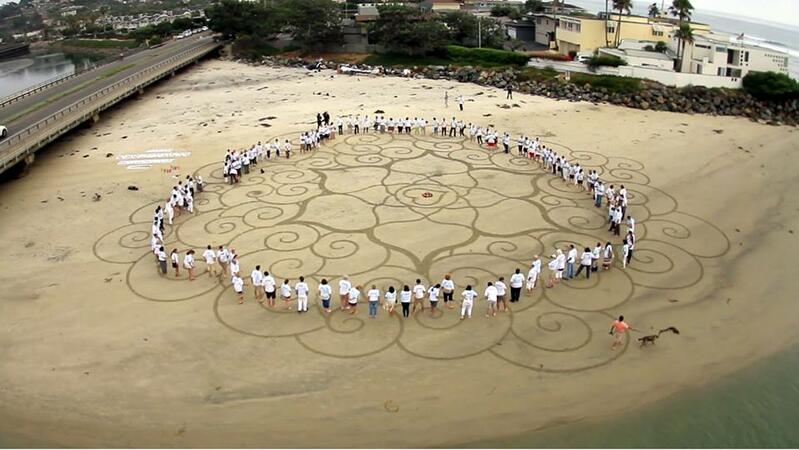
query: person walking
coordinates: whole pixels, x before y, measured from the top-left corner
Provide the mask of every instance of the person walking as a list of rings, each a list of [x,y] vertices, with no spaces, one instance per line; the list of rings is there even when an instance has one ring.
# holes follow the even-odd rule
[[[331,311],[330,305],[332,290],[328,283],[326,279],[323,278],[320,283],[318,290],[320,299],[322,304],[322,308],[329,314]]]
[[[470,319],[472,314],[473,304],[474,299],[478,296],[477,292],[473,290],[471,285],[467,285],[465,290],[462,293],[462,300],[461,315],[460,319],[468,318]]]
[[[507,287],[504,281],[505,281],[504,277],[499,277],[498,281],[494,285],[497,291],[497,308],[500,312],[509,310],[507,299]]]
[[[524,286],[525,278],[521,273],[520,269],[516,267],[514,274],[511,276],[510,281],[511,297],[510,302],[514,303],[519,301],[522,288]]]
[[[464,111],[464,98],[462,94],[458,96],[457,100],[459,105],[459,109],[460,111]]]
[[[415,285],[413,289],[413,303],[412,312],[416,311],[417,307],[423,311],[424,309],[424,297],[427,290],[426,287],[422,284],[420,279],[417,279]]]
[[[408,285],[404,285],[402,290],[400,294],[400,301],[402,308],[402,314],[404,318],[409,317],[411,300],[412,296],[412,293]]]
[[[445,274],[444,278],[440,284],[443,295],[444,304],[447,308],[452,309],[454,308],[453,302],[453,298],[455,286],[450,274]]]
[[[507,93],[506,99],[513,99],[513,95],[512,97],[513,91],[513,87],[511,83],[508,83],[506,87]]]
[[[367,293],[368,306],[368,310],[369,318],[373,319],[376,318],[379,303],[380,295],[380,291],[375,287],[377,286],[373,284],[370,289]]]
[[[614,335],[614,340],[611,346],[611,350],[615,350],[618,345],[623,345],[625,336],[630,328],[630,327],[624,320],[624,316],[620,315],[617,320],[614,321],[610,330],[610,334]]]
[[[566,260],[566,274],[565,279],[572,279],[574,276],[574,266],[576,262],[577,255],[577,251],[575,245],[571,244],[567,253]]]
[[[492,317],[496,316],[497,304],[497,290],[492,282],[488,282],[484,295],[486,299],[487,303],[487,308],[486,317]]]
[[[590,275],[594,259],[594,255],[589,247],[585,247],[584,251],[580,257],[580,266],[575,274],[575,278],[580,275],[580,274],[584,269],[586,273],[586,279],[590,279]]]

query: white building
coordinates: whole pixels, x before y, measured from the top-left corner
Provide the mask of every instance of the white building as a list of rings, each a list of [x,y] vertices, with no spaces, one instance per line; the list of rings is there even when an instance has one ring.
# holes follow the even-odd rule
[[[767,48],[744,43],[735,36],[716,33],[694,35],[694,43],[685,43],[685,53],[682,59],[682,72],[740,78],[744,77],[749,71],[771,71],[788,75],[789,54]],[[675,49],[678,44],[676,39],[673,43]]]
[[[600,55],[606,55],[618,57],[626,62],[631,66],[643,67],[673,71],[674,63],[674,59],[666,54],[650,51],[634,49],[608,48],[597,49]]]

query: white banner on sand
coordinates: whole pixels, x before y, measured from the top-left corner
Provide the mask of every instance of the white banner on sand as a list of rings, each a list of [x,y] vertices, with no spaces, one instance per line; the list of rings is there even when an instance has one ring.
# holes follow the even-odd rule
[[[117,156],[117,165],[124,166],[130,170],[139,170],[148,168],[154,165],[168,164],[172,164],[176,158],[181,158],[190,156],[192,152],[184,151],[177,151],[173,149],[153,149],[140,153],[124,154]]]

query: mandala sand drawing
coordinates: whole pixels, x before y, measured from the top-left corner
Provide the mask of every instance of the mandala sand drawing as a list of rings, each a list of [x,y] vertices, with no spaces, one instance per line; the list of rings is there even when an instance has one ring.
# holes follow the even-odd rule
[[[426,283],[441,281],[445,273],[451,273],[460,291],[468,282],[481,292],[487,281],[509,276],[516,267],[526,271],[534,254],[549,256],[555,248],[574,243],[585,247],[609,241],[604,208],[593,208],[591,198],[543,171],[535,161],[481,148],[467,140],[418,135],[363,134],[338,137],[315,152],[261,164],[235,187],[225,184],[219,163],[197,169],[207,187],[195,200],[195,215],[181,217],[164,231],[167,250],[224,245],[237,250],[245,274],[258,263],[278,280],[305,276],[314,292],[322,277],[335,283],[343,273],[360,285],[399,288],[420,278]],[[552,141],[544,143],[589,170],[598,170],[601,179],[628,187],[631,211],[638,223],[635,259],[627,271],[620,268],[527,295],[507,313],[490,320],[481,317],[485,302],[476,302],[477,318],[461,322],[458,314],[451,310],[434,319],[419,313],[406,320],[384,316],[372,321],[337,311],[326,317],[311,296],[314,313],[300,316],[285,310],[270,310],[253,301],[250,286],[246,305],[237,305],[228,280],[212,281],[201,274],[196,281],[157,277],[149,245],[150,220],[157,203],[146,204],[129,216],[129,224],[104,234],[94,245],[95,256],[108,263],[127,265],[127,286],[136,297],[155,302],[206,301],[223,327],[245,335],[295,341],[310,352],[337,358],[365,357],[395,346],[414,357],[441,360],[464,358],[489,352],[502,362],[537,371],[576,372],[611,363],[625,352],[607,352],[609,320],[639,294],[653,292],[663,295],[702,284],[707,261],[727,253],[730,241],[717,227],[696,216],[681,212],[675,198],[650,184],[644,165],[634,160],[569,149]],[[430,345],[430,334],[439,334],[446,345]],[[610,240],[617,250],[619,237]]]

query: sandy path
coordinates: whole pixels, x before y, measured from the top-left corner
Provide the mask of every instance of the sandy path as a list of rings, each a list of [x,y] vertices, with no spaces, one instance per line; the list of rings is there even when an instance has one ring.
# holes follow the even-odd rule
[[[332,72],[258,68],[210,60],[104,115],[101,122],[54,145],[39,157],[29,176],[0,186],[0,236],[6,245],[0,261],[0,355],[0,433],[15,443],[75,446],[420,446],[447,445],[511,434],[568,421],[588,420],[647,404],[688,386],[709,382],[796,341],[798,278],[790,276],[797,249],[796,129],[761,126],[742,119],[679,115],[550,100],[515,94],[517,107],[503,110],[504,92],[472,85],[425,80],[331,77]],[[430,116],[455,115],[455,101],[444,111],[443,91],[468,97],[464,119],[518,132],[528,131],[630,186],[637,196],[631,211],[640,218],[638,269],[622,273],[619,269],[524,298],[512,316],[484,320],[480,300],[473,320],[459,325],[453,310],[435,322],[421,317],[402,323],[384,315],[372,322],[347,320],[338,314],[326,322],[314,307],[308,315],[264,311],[251,302],[235,306],[231,290],[203,278],[193,282],[158,279],[146,253],[150,212],[173,183],[164,166],[132,171],[116,164],[118,155],[162,148],[192,153],[175,161],[182,175],[197,170],[211,183],[195,217],[178,219],[170,243],[198,248],[209,240],[238,244],[245,273],[264,260],[277,275],[322,277],[348,272],[361,283],[409,281],[418,274],[437,282],[446,270],[478,283],[527,263],[533,252],[551,253],[553,244],[573,241],[586,245],[608,237],[587,199],[519,161],[446,139],[393,137],[339,139],[317,154],[269,165],[233,190],[220,183],[214,165],[226,148],[286,136],[307,128],[316,112]],[[610,317],[622,313],[641,330],[676,325],[683,334],[661,338],[656,347],[642,350],[633,345],[616,355],[608,351]],[[437,194],[435,204],[413,205],[416,183]],[[135,182],[142,190],[126,191]]]

